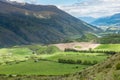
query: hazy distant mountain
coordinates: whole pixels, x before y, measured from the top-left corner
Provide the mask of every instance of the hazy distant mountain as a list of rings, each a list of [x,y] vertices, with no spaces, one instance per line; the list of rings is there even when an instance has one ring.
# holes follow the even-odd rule
[[[74,38],[77,36],[81,37],[83,35],[88,32],[94,33],[100,31],[97,27],[93,26],[90,25],[74,17],[63,11],[59,9],[55,6],[49,5],[39,5],[27,4],[27,3],[23,5],[23,4],[16,3],[12,4],[4,1],[0,1],[0,46],[16,45],[23,44],[39,43],[43,43],[45,44],[50,43],[54,43],[63,41],[67,39]]]
[[[91,23],[94,25],[101,26],[116,26],[114,27],[119,26],[120,26],[120,13],[110,16],[101,18],[99,18]]]
[[[78,18],[88,23],[90,23],[96,20],[96,18],[90,17],[80,17]]]

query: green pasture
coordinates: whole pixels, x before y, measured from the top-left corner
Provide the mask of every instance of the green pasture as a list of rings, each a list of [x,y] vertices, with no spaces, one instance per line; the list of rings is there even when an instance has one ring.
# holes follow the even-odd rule
[[[82,70],[92,65],[74,64],[64,63],[60,63],[59,64],[58,59],[75,60],[81,60],[82,62],[86,61],[90,61],[90,62],[94,61],[101,62],[107,59],[108,55],[103,53],[90,53],[72,52],[63,52],[61,51],[57,48],[53,46],[52,47],[48,46],[41,46],[37,45],[37,48],[34,44],[34,46],[24,46],[9,48],[4,48],[0,49],[0,63],[3,63],[0,66],[0,74],[4,74],[23,75],[61,75],[68,74],[81,71]],[[103,44],[99,46],[94,50],[109,50],[120,51],[120,44]],[[36,55],[32,52],[36,50],[38,50],[34,53],[38,53]],[[36,60],[38,61],[35,61]]]
[[[71,64],[63,64],[55,62],[47,61],[43,61],[35,62],[32,60],[27,60],[29,61],[19,63],[17,64],[5,65],[1,65],[0,68],[0,74],[6,74],[21,75],[59,75],[68,74],[72,73],[77,72],[84,69],[85,68],[89,66],[87,65],[81,65],[73,64],[75,65]]]
[[[95,49],[96,50],[109,51],[116,51],[120,52],[120,44],[102,44]]]
[[[48,56],[46,56],[45,60],[46,59],[54,61],[58,61],[58,59],[64,59],[69,60],[69,59],[77,61],[76,60],[86,61],[84,60],[91,61],[95,61],[100,62],[106,59],[108,55],[107,55],[103,53],[87,53],[73,52],[60,52],[55,55],[51,56],[46,57]]]

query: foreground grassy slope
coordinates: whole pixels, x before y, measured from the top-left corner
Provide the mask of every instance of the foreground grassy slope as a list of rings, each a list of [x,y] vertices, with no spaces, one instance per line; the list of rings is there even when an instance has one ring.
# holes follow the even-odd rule
[[[69,75],[70,76],[63,76],[58,79],[61,80],[120,80],[120,53],[118,53],[114,55],[109,58],[105,61],[101,63],[95,65],[86,69],[81,72]],[[98,50],[105,50],[110,51],[108,50],[112,51],[110,50],[115,51],[120,51],[119,49],[120,45],[120,44],[103,44],[96,48]]]
[[[96,65],[88,68],[81,72],[71,75],[70,75],[67,77],[62,78],[62,80],[73,80],[71,79],[76,80],[120,80],[120,53],[119,53],[117,54],[116,54],[110,58],[106,61]]]

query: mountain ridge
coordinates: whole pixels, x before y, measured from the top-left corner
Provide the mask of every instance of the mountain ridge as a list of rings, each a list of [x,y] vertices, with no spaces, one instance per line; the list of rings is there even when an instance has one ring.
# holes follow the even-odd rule
[[[117,27],[115,26],[119,27],[120,25],[120,13],[116,13],[118,14],[115,14],[111,16],[99,18],[92,22],[91,24],[98,26],[112,26],[115,27],[113,26]]]
[[[88,24],[74,17],[63,11],[59,9],[55,6],[49,5],[35,5],[26,3],[25,5],[17,5],[8,3],[1,1],[0,2],[0,26],[5,34],[1,33],[0,34],[4,34],[0,36],[1,37],[0,41],[1,43],[0,45],[3,46],[14,45],[12,44],[16,45],[25,44],[40,43],[45,44],[62,42],[63,41],[67,39],[69,39],[74,36],[78,36],[80,37],[86,33],[88,32],[95,33],[100,31],[100,29],[91,25]],[[8,41],[4,41],[2,37],[4,36],[4,39],[10,40]],[[6,36],[10,35],[10,33],[13,38]],[[15,36],[15,41],[14,39]]]

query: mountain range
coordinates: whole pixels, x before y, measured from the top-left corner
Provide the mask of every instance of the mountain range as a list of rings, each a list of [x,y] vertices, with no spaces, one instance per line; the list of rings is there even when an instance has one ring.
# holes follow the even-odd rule
[[[115,27],[119,27],[120,25],[120,13],[116,13],[118,14],[115,14],[111,16],[99,18],[92,22],[91,24],[95,25],[96,26],[106,26]]]
[[[25,3],[21,3],[13,2],[6,0],[0,0],[0,46],[4,47],[13,45],[30,44],[34,44],[40,43],[45,44],[62,42],[65,40],[73,38],[80,37],[86,33],[96,33],[101,31],[100,29],[87,23],[80,20],[59,9],[55,6],[51,5],[38,5]]]

